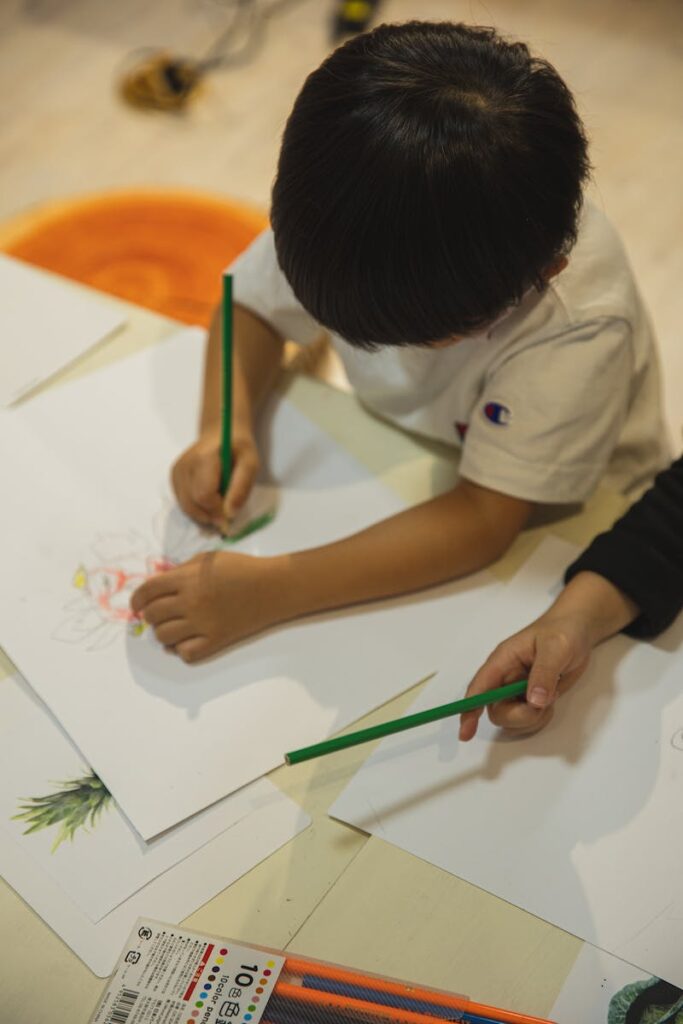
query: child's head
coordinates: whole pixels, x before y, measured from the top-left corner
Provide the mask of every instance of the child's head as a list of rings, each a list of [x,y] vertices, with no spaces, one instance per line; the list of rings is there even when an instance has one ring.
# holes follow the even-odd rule
[[[547,62],[531,56],[525,44],[504,42],[491,28],[413,22],[405,25],[386,25],[354,38],[330,55],[306,80],[286,126],[273,193],[272,220],[279,263],[300,302],[320,323],[360,346],[422,344],[475,332],[493,321],[531,286],[542,287],[547,274],[573,244],[588,165],[586,139],[571,94],[555,70]]]

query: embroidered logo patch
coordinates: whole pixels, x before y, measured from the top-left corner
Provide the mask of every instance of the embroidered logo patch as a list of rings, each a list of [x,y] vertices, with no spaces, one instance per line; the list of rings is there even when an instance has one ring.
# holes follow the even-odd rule
[[[495,401],[486,403],[483,408],[484,414],[489,421],[496,425],[504,426],[508,425],[511,420],[512,416],[511,410],[504,404]]]
[[[461,442],[464,442],[466,434],[468,430],[469,424],[464,422],[455,421],[454,425],[459,437]]]

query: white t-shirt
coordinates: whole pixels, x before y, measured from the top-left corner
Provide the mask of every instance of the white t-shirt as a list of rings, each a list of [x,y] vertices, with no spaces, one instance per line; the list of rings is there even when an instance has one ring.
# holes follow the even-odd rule
[[[578,239],[566,267],[541,294],[531,290],[520,304],[488,330],[447,348],[385,347],[375,352],[361,351],[333,333],[331,339],[359,399],[372,411],[414,433],[462,447],[460,474],[469,481],[513,496],[544,504],[581,502],[589,496],[601,479],[624,493],[639,491],[668,460],[668,446],[661,411],[658,365],[651,326],[619,238],[605,216],[596,207],[586,203]],[[252,310],[285,337],[306,345],[321,335],[322,327],[299,305],[277,263],[272,234],[266,230],[232,265],[235,301]]]

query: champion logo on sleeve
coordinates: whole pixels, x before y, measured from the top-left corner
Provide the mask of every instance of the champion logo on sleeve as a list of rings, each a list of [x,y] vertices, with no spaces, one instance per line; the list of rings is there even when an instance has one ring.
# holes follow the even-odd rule
[[[486,403],[483,407],[483,414],[493,424],[499,426],[507,426],[510,422],[512,418],[512,413],[509,407],[502,403],[496,401],[492,401]]]

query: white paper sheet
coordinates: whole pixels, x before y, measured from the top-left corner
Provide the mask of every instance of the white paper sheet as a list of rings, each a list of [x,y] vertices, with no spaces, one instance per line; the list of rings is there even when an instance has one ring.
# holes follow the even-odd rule
[[[72,902],[52,878],[22,852],[21,848],[4,833],[0,834],[0,874],[95,974],[105,978],[112,970],[132,925],[138,916],[153,917],[175,923],[180,922],[307,827],[310,821],[307,815],[266,779],[259,779],[248,787],[250,797],[257,809],[154,880],[95,924]]]
[[[0,253],[0,406],[8,406],[125,324],[125,318],[109,299],[93,295],[65,280]]]
[[[46,708],[19,676],[0,681],[0,827],[20,848],[25,856],[34,860],[92,920],[96,922],[154,878],[259,808],[262,802],[253,799],[249,786],[187,820],[182,824],[145,844],[110,798],[93,822],[89,820],[72,835],[60,842],[60,822],[28,832],[37,819],[15,819],[31,798],[54,797],[52,806],[56,812],[55,797],[64,792],[62,783],[93,778],[91,769]]]
[[[682,618],[654,646],[616,637],[597,651],[581,684],[563,698],[550,725],[534,738],[510,740],[498,734],[486,719],[471,744],[459,744],[455,725],[447,720],[383,742],[332,807],[329,813],[423,858],[657,976],[683,987],[683,802],[683,711]],[[420,695],[414,711],[453,699],[497,642],[532,620],[550,602],[550,594],[574,552],[565,545],[548,540],[489,608],[489,614],[462,644],[458,641],[450,661]]]
[[[37,834],[25,836],[11,828],[0,828],[0,874],[98,976],[109,975],[137,916],[156,916],[176,924],[311,824],[309,816],[267,780],[260,779],[227,798],[208,813],[220,812],[225,829],[197,848],[196,841],[188,855],[169,866],[142,888],[140,879],[149,873],[144,849],[114,805],[106,811],[111,827],[102,834],[98,823],[88,836],[79,831],[72,844],[60,846],[65,861],[81,846],[77,860],[84,877],[79,890],[72,865],[61,869],[49,864],[45,850],[36,857],[29,847]],[[55,776],[69,768],[74,750],[50,715],[19,679],[4,679],[0,684],[0,742],[17,752],[21,744],[46,769],[48,757],[56,755]],[[94,888],[98,882],[104,893],[112,893],[112,876],[120,896],[125,871],[129,873],[133,894],[96,922],[81,907],[91,905]],[[17,797],[23,794],[26,756],[15,772],[3,778],[2,825],[7,826],[5,794],[14,786]],[[188,835],[198,838],[198,826],[193,821],[178,826],[164,837],[178,850]],[[122,838],[125,829],[131,836],[129,843]],[[113,841],[110,848],[102,838]],[[161,861],[156,856],[155,871]]]
[[[149,631],[140,637],[126,620],[129,595],[142,577],[169,559],[179,562],[215,539],[206,537],[174,508],[165,482],[171,461],[194,437],[201,370],[202,332],[189,331],[87,378],[53,388],[16,411],[0,419],[0,453],[8,486],[2,509],[7,528],[0,536],[0,641],[27,680],[43,698],[146,840],[280,764],[286,751],[326,737],[434,671],[450,648],[454,629],[467,631],[471,596],[492,579],[486,574],[416,596],[313,618],[244,643],[209,663],[189,667],[160,648]],[[331,541],[400,510],[401,502],[290,404],[281,400],[262,426],[262,451],[272,479],[280,486],[276,521],[238,544],[243,552],[270,554]]]

